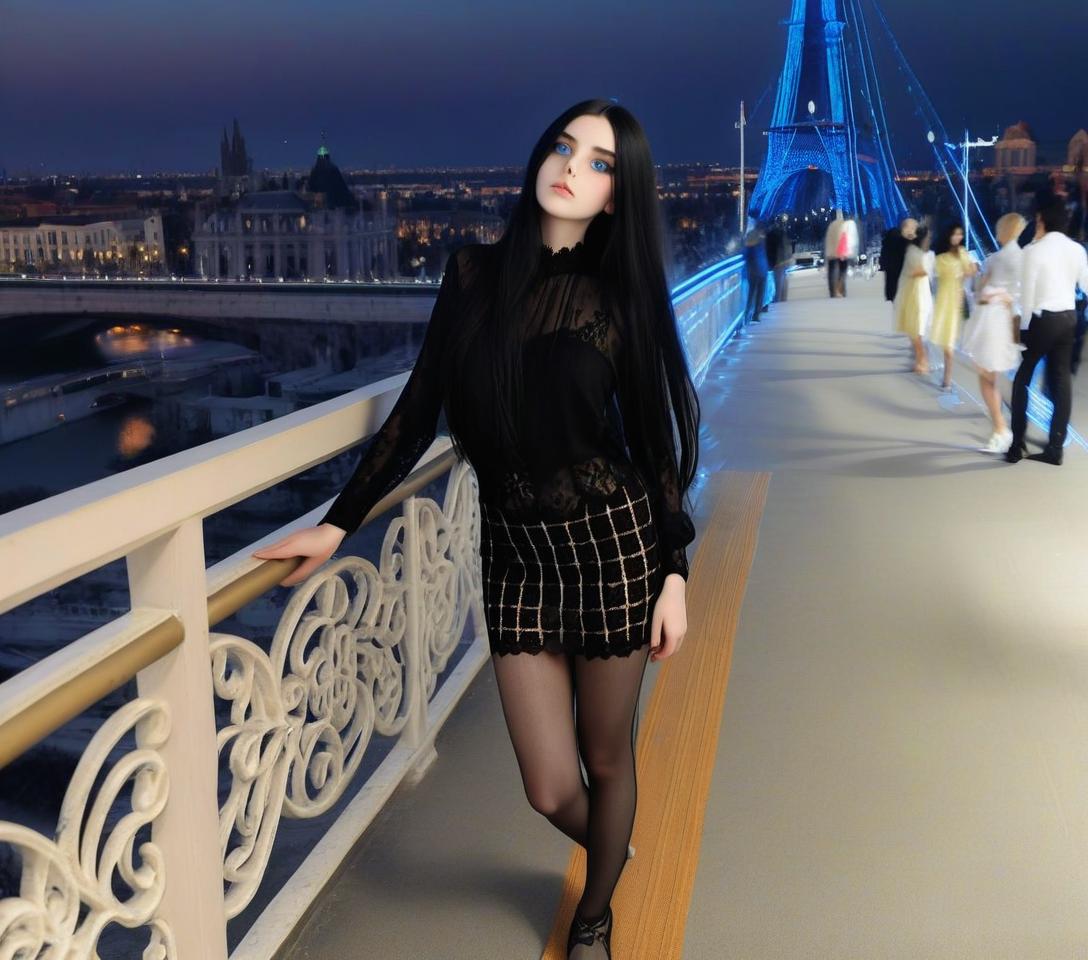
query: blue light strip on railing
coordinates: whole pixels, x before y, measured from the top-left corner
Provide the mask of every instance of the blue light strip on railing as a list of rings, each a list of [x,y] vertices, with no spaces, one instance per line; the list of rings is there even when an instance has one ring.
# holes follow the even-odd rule
[[[740,310],[726,328],[722,331],[702,362],[692,373],[692,379],[696,386],[700,385],[710,364],[724,345],[733,337],[745,319],[747,311],[746,274],[743,255],[735,255],[704,269],[677,285],[671,292],[671,299],[675,311],[680,302],[703,289],[710,283],[724,283],[734,276],[737,281],[727,287],[711,303],[701,303],[696,309],[696,316],[683,321],[681,332],[685,353],[688,354],[687,339],[693,330],[708,318],[721,302],[741,289],[743,300]],[[773,301],[776,289],[773,272],[768,272],[764,300],[760,308]],[[796,266],[789,268],[787,272],[791,273],[797,270]]]
[[[1029,399],[1027,413],[1030,420],[1035,423],[1045,432],[1049,433],[1050,423],[1053,412],[1053,403],[1033,387],[1029,386],[1028,391]],[[1070,424],[1067,429],[1065,447],[1071,443],[1075,443],[1088,451],[1088,442]]]
[[[684,338],[690,337],[692,331],[709,317],[713,308],[743,285],[743,278],[738,278],[734,284],[724,291],[711,303],[700,303],[693,316],[684,322],[681,333]],[[687,344],[685,339],[685,351],[687,348]],[[723,277],[723,281],[727,278]]]
[[[669,293],[674,300],[691,295],[709,283],[721,278],[728,272],[742,267],[744,258],[742,254],[737,254],[703,269],[691,277],[680,282]]]

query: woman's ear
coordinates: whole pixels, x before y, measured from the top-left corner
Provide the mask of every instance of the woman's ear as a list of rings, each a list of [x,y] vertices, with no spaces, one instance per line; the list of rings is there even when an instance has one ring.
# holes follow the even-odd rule
[[[613,201],[609,200],[606,204],[604,208],[604,212],[610,215],[614,212],[614,205]]]

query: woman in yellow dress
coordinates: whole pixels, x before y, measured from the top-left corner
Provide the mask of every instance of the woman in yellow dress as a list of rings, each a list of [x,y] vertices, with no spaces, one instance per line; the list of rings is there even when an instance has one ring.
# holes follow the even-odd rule
[[[977,266],[964,249],[964,229],[956,223],[947,230],[939,247],[935,263],[937,286],[933,319],[929,339],[943,350],[944,358],[942,389],[951,391],[952,381],[952,363],[953,351],[959,339],[964,312],[964,292],[965,280],[977,272]]]
[[[922,375],[929,373],[926,349],[923,341],[932,320],[933,300],[931,285],[932,270],[928,228],[923,223],[917,229],[906,250],[894,304],[897,330],[910,338],[914,353],[914,373]]]

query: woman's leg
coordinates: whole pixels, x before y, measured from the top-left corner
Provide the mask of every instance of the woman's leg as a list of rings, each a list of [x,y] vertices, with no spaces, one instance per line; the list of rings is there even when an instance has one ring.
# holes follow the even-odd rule
[[[626,861],[627,848],[632,833],[636,804],[635,753],[635,725],[640,691],[650,647],[646,645],[626,656],[587,659],[575,654],[575,678],[578,741],[589,780],[589,809],[586,884],[575,914],[582,919],[595,919],[605,913]]]
[[[923,342],[921,336],[911,336],[911,342],[914,350],[915,358],[915,372],[920,373],[928,373],[928,360]]]
[[[942,386],[946,388],[950,387],[952,382],[953,358],[953,351],[949,348],[944,348],[944,361],[942,382]]]
[[[585,846],[589,807],[589,796],[580,768],[574,722],[572,666],[569,655],[542,651],[536,654],[518,653],[492,656],[502,707],[521,773],[526,795],[532,807],[573,840]]]
[[[991,417],[995,433],[1006,433],[1007,427],[1003,414],[1001,397],[996,385],[996,372],[979,372],[980,388],[984,402]]]

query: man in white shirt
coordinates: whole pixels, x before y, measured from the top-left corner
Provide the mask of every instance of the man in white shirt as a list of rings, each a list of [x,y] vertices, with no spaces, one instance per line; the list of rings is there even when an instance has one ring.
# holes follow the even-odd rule
[[[1013,438],[1005,460],[1014,464],[1023,458],[1027,418],[1028,389],[1038,362],[1045,358],[1049,391],[1054,406],[1048,443],[1042,452],[1027,458],[1060,466],[1071,409],[1071,362],[1076,326],[1076,287],[1088,292],[1088,254],[1082,246],[1066,236],[1067,212],[1063,201],[1055,197],[1037,211],[1035,241],[1024,250],[1021,297],[1021,337],[1025,350],[1013,384],[1011,426]]]

